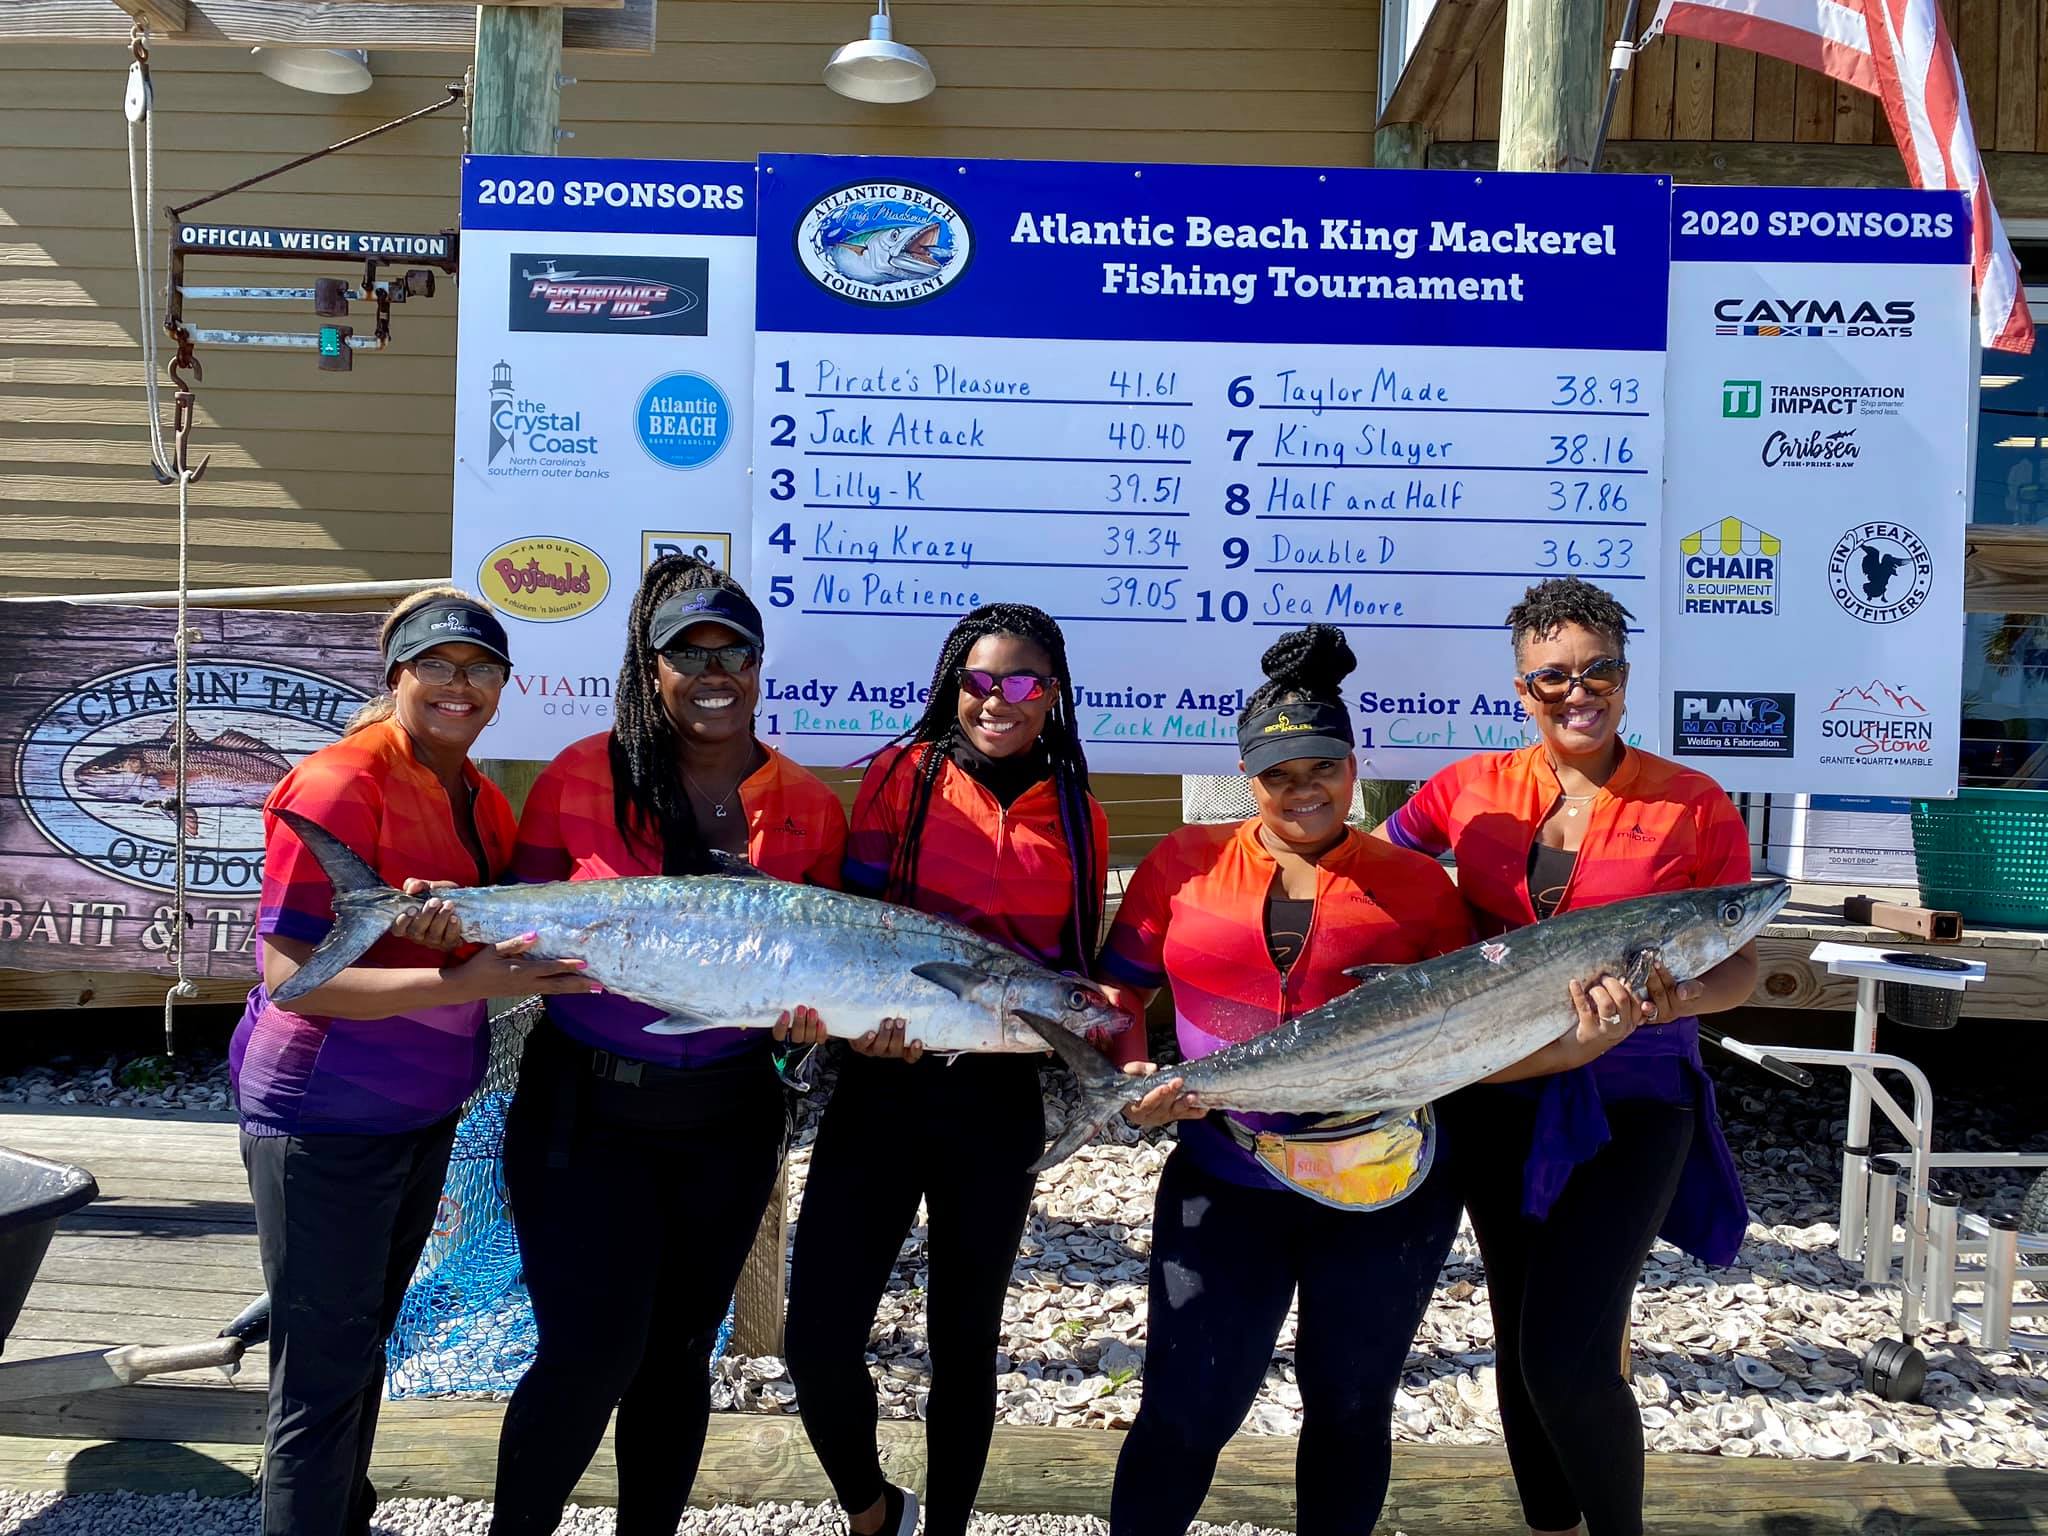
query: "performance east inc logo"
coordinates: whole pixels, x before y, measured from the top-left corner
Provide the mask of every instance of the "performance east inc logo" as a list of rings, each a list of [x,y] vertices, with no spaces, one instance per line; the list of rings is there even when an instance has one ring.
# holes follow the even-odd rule
[[[797,259],[809,276],[827,291],[852,302],[880,306],[914,303],[934,297],[962,275],[971,259],[972,237],[967,221],[949,202],[924,188],[902,182],[872,182],[841,188],[812,205],[798,224],[795,237]]]
[[[1883,625],[1898,622],[1918,611],[1931,592],[1932,570],[1931,553],[1917,532],[1896,523],[1869,522],[1853,526],[1842,535],[1829,556],[1829,588],[1840,608],[1863,623]]]
[[[609,479],[609,470],[599,466],[599,436],[588,430],[582,410],[562,410],[544,398],[526,398],[517,391],[510,363],[502,359],[493,367],[489,390],[488,437],[485,474],[494,478]]]
[[[518,332],[678,336],[708,335],[708,258],[600,255],[542,255],[521,253],[510,256],[509,328]]]

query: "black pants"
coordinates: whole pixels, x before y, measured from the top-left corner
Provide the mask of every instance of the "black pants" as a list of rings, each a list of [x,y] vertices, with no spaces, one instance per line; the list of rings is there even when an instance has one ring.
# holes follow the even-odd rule
[[[360,1536],[367,1532],[377,1497],[367,1475],[384,1385],[385,1345],[434,1219],[457,1124],[453,1117],[419,1131],[367,1135],[239,1136],[257,1223],[260,1259],[271,1302],[268,1394],[261,1518],[263,1536]]]
[[[1485,1267],[1494,1324],[1499,1401],[1507,1448],[1528,1526],[1541,1531],[1566,1531],[1584,1521],[1588,1536],[1640,1536],[1645,1448],[1638,1405],[1621,1372],[1621,1353],[1640,1270],[1672,1202],[1695,1128],[1691,1109],[1649,1101],[1622,1101],[1605,1106],[1613,1139],[1575,1170],[1544,1221],[1522,1215],[1522,1179],[1535,1117],[1532,1101],[1482,1085],[1454,1096],[1439,1106],[1456,1184],[1471,1217]]]
[[[765,1053],[737,1068],[705,1069],[705,1092],[682,1093],[596,1082],[588,1076],[588,1057],[543,1025],[530,1043],[506,1130],[505,1173],[538,1333],[536,1357],[508,1406],[499,1448],[492,1536],[545,1536],[555,1530],[570,1494],[592,1459],[615,1408],[619,1536],[674,1536],[702,1454],[708,1421],[710,1351],[760,1222],[780,1162],[785,1126],[782,1093]]]
[[[1163,1169],[1156,1199],[1142,1404],[1117,1465],[1110,1517],[1111,1536],[1182,1536],[1209,1490],[1219,1452],[1244,1419],[1266,1375],[1290,1302],[1299,1291],[1295,1363],[1304,1414],[1296,1461],[1296,1529],[1303,1536],[1368,1536],[1378,1518],[1390,1478],[1392,1409],[1404,1362],[1455,1234],[1458,1206],[1440,1166],[1406,1200],[1374,1212],[1341,1212],[1294,1192],[1235,1185],[1206,1173],[1182,1147]]]
[[[876,1393],[864,1358],[880,1297],[923,1197],[929,1228],[928,1350],[932,1373],[927,1419],[926,1536],[957,1536],[965,1530],[986,1462],[995,1414],[995,1357],[1005,1299],[1035,1182],[1029,1168],[1044,1146],[1035,1056],[985,1055],[915,1063],[848,1057],[824,1116],[813,1152],[795,1237],[786,1348],[805,1430],[845,1509],[861,1512],[882,1496],[884,1481],[876,1446]]]

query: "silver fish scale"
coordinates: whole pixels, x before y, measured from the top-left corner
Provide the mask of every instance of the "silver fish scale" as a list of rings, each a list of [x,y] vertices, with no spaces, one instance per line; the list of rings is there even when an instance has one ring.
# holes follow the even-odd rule
[[[815,1008],[835,1036],[864,1034],[886,1016],[909,1019],[908,1036],[937,1051],[1043,1050],[1043,1041],[1005,1011],[1018,1005],[1057,1019],[1068,984],[1006,948],[942,918],[833,891],[772,880],[715,876],[658,877],[445,891],[469,941],[496,942],[530,931],[540,936],[536,954],[586,960],[588,973],[612,993],[722,1027],[767,1027],[784,1011],[799,1004]],[[991,979],[987,994],[966,998],[912,973],[912,966],[933,962],[954,964]]]

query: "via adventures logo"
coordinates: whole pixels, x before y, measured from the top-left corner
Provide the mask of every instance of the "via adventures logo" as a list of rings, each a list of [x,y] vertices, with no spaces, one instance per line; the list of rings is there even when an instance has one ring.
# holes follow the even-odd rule
[[[603,602],[609,590],[609,571],[599,554],[575,541],[556,537],[529,537],[505,543],[484,556],[477,573],[478,589],[494,609],[521,619],[542,623],[563,621],[593,610]]]
[[[927,189],[905,182],[860,183],[833,191],[813,205],[798,223],[795,238],[797,259],[811,278],[827,291],[852,302],[880,306],[915,303],[934,297],[964,272],[972,255],[972,237],[967,221],[954,206]]]
[[[1934,760],[1933,728],[1927,708],[1910,691],[1875,678],[1869,683],[1842,688],[1824,709],[1819,727],[1824,749],[1818,761],[1824,766],[1924,767]]]
[[[559,411],[544,399],[523,397],[517,392],[510,363],[501,359],[492,370],[489,391],[488,442],[484,473],[495,478],[608,479],[610,471],[594,464],[599,452],[599,437],[587,430],[582,411]]]
[[[95,676],[62,693],[27,726],[14,761],[20,804],[41,836],[66,857],[115,880],[159,892],[172,892],[177,875],[176,838],[181,825],[186,839],[186,886],[193,897],[253,896],[260,886],[264,860],[262,806],[273,788],[306,755],[339,739],[348,720],[367,697],[362,689],[326,674],[250,658],[222,658],[190,665],[184,748],[187,790],[178,790],[175,668],[164,663],[129,666]]]
[[[1835,544],[1829,559],[1829,589],[1840,607],[1853,617],[1867,624],[1891,624],[1909,617],[1923,605],[1931,591],[1932,571],[1931,555],[1923,539],[1915,531],[1893,522],[1866,522],[1850,527]]]
[[[730,401],[717,383],[696,372],[680,371],[658,377],[643,390],[633,416],[639,442],[651,458],[671,469],[694,470],[708,464],[722,452],[733,432],[733,411]]]
[[[1761,380],[1731,380],[1723,380],[1721,388],[1721,414],[1724,419],[1753,419],[1762,416],[1763,385]]]

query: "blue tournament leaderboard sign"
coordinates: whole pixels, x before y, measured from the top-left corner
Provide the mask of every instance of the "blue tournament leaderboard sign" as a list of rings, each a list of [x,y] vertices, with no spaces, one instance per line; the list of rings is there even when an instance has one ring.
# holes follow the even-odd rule
[[[1664,179],[764,156],[759,184],[752,581],[773,625],[761,723],[765,734],[807,763],[851,762],[915,719],[941,637],[960,613],[989,600],[1037,603],[1065,627],[1078,688],[1077,714],[1093,764],[1122,771],[1232,772],[1235,716],[1275,636],[1310,621],[1344,625],[1362,662],[1350,685],[1368,773],[1414,777],[1471,750],[1520,742],[1503,615],[1530,582],[1570,573],[1607,584],[1646,620],[1655,611],[1671,188]],[[1657,678],[1654,626],[1635,640],[1636,677]],[[1654,748],[1660,723],[1646,710],[1631,734]]]

